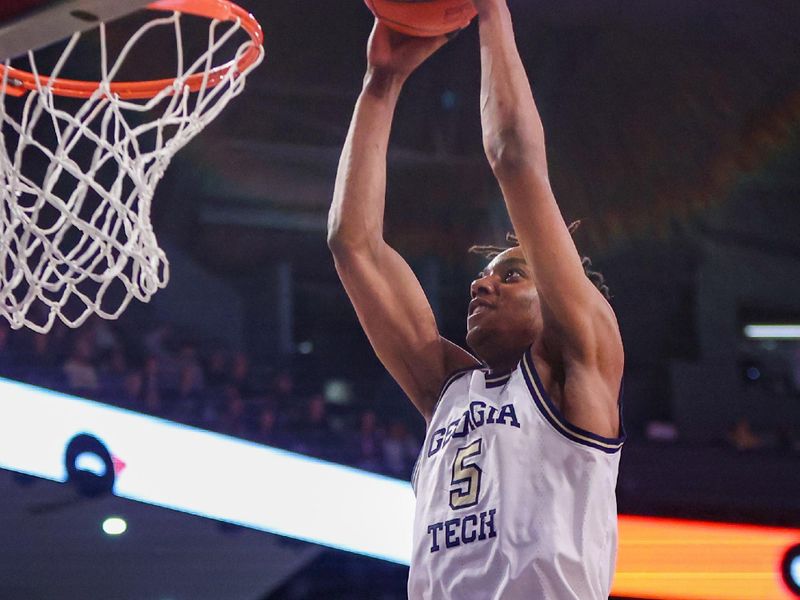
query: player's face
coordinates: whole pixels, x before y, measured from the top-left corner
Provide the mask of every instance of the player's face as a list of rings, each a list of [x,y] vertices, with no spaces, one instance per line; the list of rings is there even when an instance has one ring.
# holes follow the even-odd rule
[[[496,354],[500,350],[521,353],[535,339],[541,323],[541,310],[538,294],[532,276],[532,271],[526,262],[521,248],[517,247],[505,251],[492,260],[471,285],[471,298],[467,318],[467,344],[483,359]]]

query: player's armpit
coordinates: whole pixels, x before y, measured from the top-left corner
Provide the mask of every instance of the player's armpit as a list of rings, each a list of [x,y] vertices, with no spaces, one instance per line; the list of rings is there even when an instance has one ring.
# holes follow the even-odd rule
[[[617,438],[623,436],[620,409],[621,372],[613,377],[597,369],[578,364],[566,368],[565,396],[561,410],[568,422],[582,429],[605,438]]]
[[[360,249],[332,247],[337,271],[365,332],[377,356],[425,418],[429,419],[445,377],[455,369],[478,363],[469,353],[441,337],[430,305],[418,280],[405,260],[387,244],[381,243],[378,247]]]
[[[585,306],[580,316],[572,320],[568,327],[562,329],[553,318],[544,327],[542,333],[542,344],[562,367],[564,374],[562,411],[569,422],[587,431],[609,438],[618,437],[620,429],[619,398],[624,364],[623,346],[615,315],[605,299],[600,296],[601,301]],[[543,316],[549,310],[543,306]]]

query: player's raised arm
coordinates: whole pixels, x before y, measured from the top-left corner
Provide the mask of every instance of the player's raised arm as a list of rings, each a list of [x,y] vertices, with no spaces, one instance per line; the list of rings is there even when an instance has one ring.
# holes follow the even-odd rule
[[[581,260],[555,199],[549,181],[543,128],[515,41],[511,17],[505,0],[473,0],[479,14],[482,74],[481,93],[481,114],[485,152],[502,190],[513,226],[532,274],[542,305],[543,324],[542,341],[563,365],[567,378],[575,374],[581,381],[581,387],[592,386],[606,391],[607,406],[597,409],[609,415],[586,414],[581,407],[572,407],[587,428],[602,431],[608,435],[616,435],[616,399],[622,368],[623,354],[617,323],[610,305],[585,275]]]
[[[451,370],[476,362],[466,352],[441,338],[429,303],[418,281],[405,260],[384,241],[383,231],[386,179],[386,157],[391,126],[398,97],[407,76],[429,56],[445,43],[445,38],[413,38],[393,32],[377,22],[369,41],[367,71],[340,160],[328,223],[328,242],[334,257],[337,271],[354,306],[359,319],[378,357],[427,420],[430,416],[443,380]]]

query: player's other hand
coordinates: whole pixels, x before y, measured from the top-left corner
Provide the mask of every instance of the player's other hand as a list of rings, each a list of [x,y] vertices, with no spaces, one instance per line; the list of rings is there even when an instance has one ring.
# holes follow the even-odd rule
[[[448,41],[448,36],[442,36],[426,38],[410,36],[394,31],[376,19],[368,44],[367,58],[369,70],[373,73],[405,80],[414,70]]]

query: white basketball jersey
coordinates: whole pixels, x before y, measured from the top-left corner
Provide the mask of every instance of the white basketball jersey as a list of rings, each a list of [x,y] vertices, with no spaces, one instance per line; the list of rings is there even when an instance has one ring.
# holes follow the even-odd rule
[[[615,569],[617,542],[617,517],[615,493],[620,452],[624,437],[608,439],[570,425],[544,391],[528,351],[516,370],[501,377],[481,368],[458,372],[447,380],[430,424],[412,480],[417,498],[413,552],[407,592],[411,600],[607,600]]]

